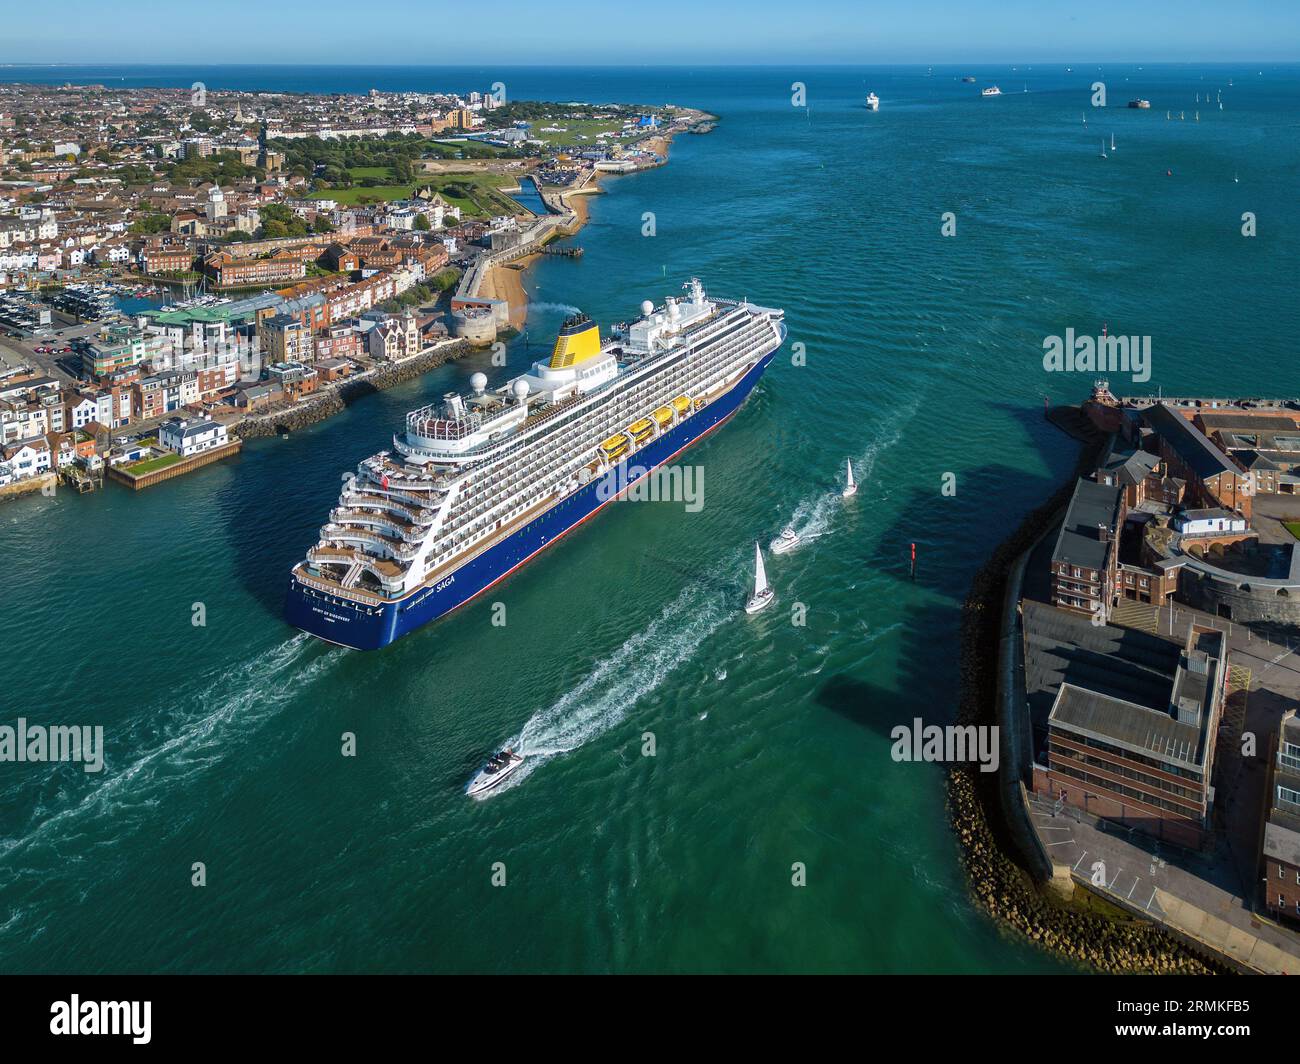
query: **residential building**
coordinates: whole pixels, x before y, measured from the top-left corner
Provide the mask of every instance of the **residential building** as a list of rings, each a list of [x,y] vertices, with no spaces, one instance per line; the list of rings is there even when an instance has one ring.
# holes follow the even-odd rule
[[[1119,483],[1109,484],[1080,478],[1077,482],[1052,554],[1051,565],[1052,603],[1059,607],[1107,618],[1118,592],[1118,536],[1125,517],[1124,490]]]
[[[49,472],[52,466],[51,449],[46,437],[42,435],[17,441],[0,447],[0,486],[4,486],[15,481]]]
[[[311,361],[315,352],[311,330],[298,317],[286,314],[277,314],[260,320],[257,325],[257,335],[261,354],[266,363],[277,363]]]
[[[205,419],[195,419],[173,418],[161,425],[157,434],[160,447],[186,457],[224,446],[229,442],[227,429],[224,425]]]
[[[367,345],[370,356],[375,359],[389,361],[414,355],[420,351],[420,334],[414,315],[409,313],[399,317],[392,317],[373,328],[367,335]]]

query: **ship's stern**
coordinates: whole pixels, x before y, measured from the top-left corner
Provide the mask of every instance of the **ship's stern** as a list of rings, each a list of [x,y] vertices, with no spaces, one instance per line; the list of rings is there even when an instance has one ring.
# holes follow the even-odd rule
[[[340,646],[361,650],[372,650],[385,646],[393,640],[398,604],[391,602],[375,602],[369,604],[334,594],[303,582],[296,570],[290,576],[285,605],[285,618],[288,623],[318,638]]]

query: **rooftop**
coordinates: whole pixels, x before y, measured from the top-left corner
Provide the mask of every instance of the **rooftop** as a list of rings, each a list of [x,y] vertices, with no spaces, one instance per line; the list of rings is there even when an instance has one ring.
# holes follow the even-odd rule
[[[1194,425],[1180,414],[1166,405],[1157,404],[1144,411],[1144,415],[1150,425],[1172,448],[1192,471],[1203,480],[1225,472],[1238,473],[1238,469],[1218,447]]]
[[[1095,570],[1103,569],[1118,525],[1122,489],[1117,485],[1111,487],[1081,477],[1077,482],[1053,554],[1053,563],[1063,563]]]

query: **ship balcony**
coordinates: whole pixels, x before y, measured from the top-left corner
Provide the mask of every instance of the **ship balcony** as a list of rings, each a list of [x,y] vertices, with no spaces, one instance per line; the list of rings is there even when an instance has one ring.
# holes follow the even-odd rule
[[[331,509],[329,523],[341,525],[359,524],[380,526],[386,529],[392,530],[392,534],[408,542],[418,542],[423,539],[424,531],[403,517],[385,509],[361,508],[342,506]]]
[[[391,462],[386,458],[376,456],[362,462],[361,467],[377,486],[381,486],[383,477],[388,476],[390,489],[395,486],[401,489],[419,491],[445,490],[450,484],[450,478],[442,474],[429,473],[402,463]]]
[[[403,504],[413,511],[435,512],[430,506],[436,506],[441,496],[433,494],[437,489],[430,490],[425,494],[417,494],[395,488],[390,480],[390,487],[386,489],[379,488],[376,484],[372,490],[345,492],[340,496],[340,504],[349,505],[353,497],[359,496],[378,500],[375,505]]]
[[[364,544],[376,548],[397,559],[408,562],[417,556],[418,548],[414,543],[410,543],[366,529],[342,525],[328,524],[321,529],[322,536],[325,540]]]
[[[345,492],[339,497],[339,507],[346,509],[358,508],[363,509],[378,509],[402,515],[412,525],[426,526],[432,524],[436,517],[436,511],[426,506],[407,503],[390,496],[384,496],[355,491]]]

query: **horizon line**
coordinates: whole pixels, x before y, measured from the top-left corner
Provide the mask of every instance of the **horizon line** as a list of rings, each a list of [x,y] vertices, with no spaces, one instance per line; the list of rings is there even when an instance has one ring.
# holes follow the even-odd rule
[[[1244,58],[1232,59],[1150,59],[1130,58],[1059,60],[1010,59],[926,60],[895,60],[884,62],[811,61],[751,62],[717,60],[705,63],[693,62],[581,63],[576,62],[530,63],[515,62],[438,64],[410,63],[341,63],[328,61],[271,63],[210,60],[185,62],[76,60],[72,61],[19,62],[0,59],[0,68],[58,68],[93,66],[125,69],[142,67],[193,69],[206,65],[217,66],[259,68],[408,69],[428,70],[445,69],[480,69],[493,66],[503,66],[532,69],[608,69],[728,67],[787,68],[792,66],[856,68],[866,66],[899,67],[965,66],[982,63],[986,64],[1061,67],[1092,64],[1141,64],[1151,66],[1257,64],[1268,66],[1300,65],[1300,56],[1284,59]]]

